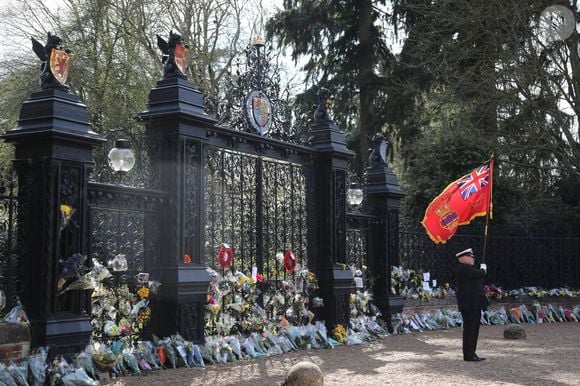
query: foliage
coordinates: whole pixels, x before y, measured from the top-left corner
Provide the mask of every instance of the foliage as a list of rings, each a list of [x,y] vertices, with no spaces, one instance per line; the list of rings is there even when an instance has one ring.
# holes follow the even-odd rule
[[[297,98],[304,111],[308,111],[318,87],[327,87],[334,95],[334,105],[335,119],[348,134],[350,148],[356,149],[359,171],[364,170],[368,149],[368,137],[382,128],[381,110],[384,99],[385,73],[391,64],[393,58],[388,48],[381,20],[383,1],[333,1],[300,0],[284,2],[284,8],[274,15],[267,25],[268,35],[277,37],[281,47],[292,47],[292,58],[296,61],[303,56],[308,59],[304,67],[306,74],[306,90]]]
[[[83,0],[62,0],[49,5],[40,0],[13,0],[10,7],[0,8],[0,19],[10,36],[22,39],[22,49],[13,49],[5,52],[0,60],[0,129],[4,132],[16,127],[21,103],[38,89],[38,61],[30,48],[29,36],[33,36],[43,43],[48,31],[58,34],[63,40],[63,46],[72,50],[72,57],[68,83],[72,92],[79,94],[88,108],[93,131],[104,134],[123,128],[123,135],[129,138],[138,152],[144,151],[143,127],[134,120],[135,114],[145,109],[149,91],[161,77],[161,54],[156,45],[155,34],[166,36],[170,30],[178,30],[190,48],[190,78],[198,84],[204,93],[215,94],[215,98],[224,98],[217,91],[225,89],[223,76],[230,68],[233,60],[250,39],[251,33],[257,30],[260,22],[261,3],[255,3],[244,0],[198,1],[169,1],[147,0],[110,2]],[[97,149],[94,154],[98,171],[101,165],[106,166],[106,150]],[[5,157],[2,148],[0,158],[10,158],[8,153]]]
[[[578,92],[577,50],[578,34],[576,30],[566,41],[546,42],[538,26],[538,19],[543,9],[553,3],[546,0],[524,4],[515,0],[475,2],[464,0],[397,0],[395,4],[394,23],[406,32],[406,39],[390,84],[391,90],[387,106],[390,129],[397,135],[399,173],[409,195],[406,206],[412,216],[417,219],[428,203],[449,183],[489,157],[492,152],[496,155],[498,171],[494,186],[494,213],[500,221],[532,227],[546,223],[546,229],[570,229],[579,226],[575,216],[555,217],[549,211],[574,213],[578,206],[562,200],[558,186],[560,179],[569,175],[577,177],[580,158],[577,130],[579,111],[574,95]]]

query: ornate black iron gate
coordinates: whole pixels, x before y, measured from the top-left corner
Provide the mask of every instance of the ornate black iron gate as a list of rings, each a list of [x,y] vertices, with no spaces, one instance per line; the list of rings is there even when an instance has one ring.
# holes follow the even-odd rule
[[[284,271],[275,258],[276,253],[291,248],[303,262],[308,263],[308,230],[312,220],[307,210],[306,189],[310,167],[295,163],[212,147],[209,147],[207,159],[205,202],[206,212],[206,249],[207,265],[216,267],[215,253],[221,243],[228,243],[237,251],[233,267],[243,272],[250,272],[252,266],[256,266],[259,272],[264,272],[271,279],[277,280],[283,277]]]
[[[206,114],[203,95],[183,73],[174,73],[165,65],[164,78],[150,91],[147,109],[138,115],[138,120],[145,125],[143,146],[138,146],[147,159],[136,164],[144,170],[143,178],[154,190],[88,182],[94,166],[93,151],[106,140],[91,129],[88,110],[66,86],[47,85],[23,104],[18,127],[2,136],[15,145],[15,167],[19,177],[18,224],[19,258],[28,266],[23,271],[23,301],[31,321],[32,345],[54,345],[57,352],[74,351],[85,347],[91,333],[90,304],[84,292],[61,297],[58,290],[60,260],[74,254],[87,255],[105,263],[115,254],[126,254],[129,266],[127,276],[147,270],[162,282],[154,329],[161,337],[178,332],[187,339],[203,341],[203,315],[210,277],[206,267],[215,265],[215,248],[226,241],[237,249],[236,268],[246,271],[254,266],[275,281],[285,275],[275,257],[276,252],[291,248],[317,274],[320,294],[325,301],[319,316],[329,327],[350,322],[348,304],[352,282],[351,272],[340,267],[347,261],[346,242],[346,173],[353,153],[347,148],[344,134],[328,114],[329,90],[320,89],[313,123],[290,128],[289,108],[276,97],[279,89],[264,72],[259,43],[249,52],[248,64],[257,63],[257,70],[239,78],[238,88],[228,93],[243,99],[236,101],[239,110],[225,109],[223,116],[237,115],[230,126],[225,119],[217,120]],[[387,278],[386,263],[398,254],[391,227],[399,218],[380,208],[386,208],[398,215],[398,202],[402,194],[385,162],[370,165],[368,191],[378,220],[376,229],[366,228],[368,256],[380,278]],[[11,258],[16,197],[11,193],[0,198],[6,209],[6,238],[0,240],[9,251],[0,267],[5,279],[18,272],[18,263]],[[385,287],[375,286],[379,308],[391,307]],[[68,208],[70,224],[62,233],[63,207]],[[96,174],[102,179],[110,173]]]
[[[349,266],[353,266],[361,270],[366,270],[368,267],[369,232],[375,221],[373,217],[368,215],[355,212],[347,213],[346,222],[347,225],[346,240],[347,251],[346,256],[346,262]]]

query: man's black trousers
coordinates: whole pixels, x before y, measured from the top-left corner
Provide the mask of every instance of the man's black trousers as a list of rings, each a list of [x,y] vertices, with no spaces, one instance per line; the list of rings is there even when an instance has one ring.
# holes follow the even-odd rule
[[[464,359],[471,359],[475,357],[476,353],[477,343],[479,331],[481,314],[481,310],[466,310],[461,312],[463,319],[463,351]]]

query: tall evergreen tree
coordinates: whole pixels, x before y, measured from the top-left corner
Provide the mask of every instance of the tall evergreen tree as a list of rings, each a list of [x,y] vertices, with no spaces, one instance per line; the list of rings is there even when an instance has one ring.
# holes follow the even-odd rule
[[[563,175],[578,175],[580,164],[577,99],[580,77],[576,67],[578,62],[578,33],[574,30],[571,36],[555,41],[545,41],[539,20],[552,1],[523,2],[515,0],[492,0],[481,2],[466,0],[397,0],[395,9],[396,23],[404,28],[407,37],[391,82],[387,117],[401,139],[402,154],[401,171],[408,190],[418,194],[409,196],[408,208],[417,216],[431,198],[421,196],[425,190],[417,172],[435,163],[439,168],[431,168],[431,178],[437,182],[450,170],[457,170],[457,157],[462,157],[467,151],[466,147],[440,146],[436,157],[425,157],[426,144],[440,145],[450,138],[470,138],[464,145],[495,152],[500,173],[496,187],[506,193],[497,195],[496,213],[503,213],[503,220],[517,222],[531,202],[548,202],[557,195],[555,188]],[[578,21],[576,1],[564,2]],[[448,181],[460,175],[444,178]],[[510,198],[517,197],[518,205]]]
[[[385,92],[386,80],[385,76],[393,62],[393,57],[388,47],[384,25],[384,0],[352,0],[348,1],[326,0],[286,0],[283,7],[267,24],[267,30],[270,37],[275,36],[282,47],[291,47],[293,60],[298,60],[302,55],[308,59],[305,65],[307,90],[298,98],[306,105],[312,105],[311,97],[319,86],[327,87],[334,95],[334,117],[347,132],[351,148],[356,149],[358,172],[362,171],[367,162],[369,137],[382,128],[383,122],[381,118]]]

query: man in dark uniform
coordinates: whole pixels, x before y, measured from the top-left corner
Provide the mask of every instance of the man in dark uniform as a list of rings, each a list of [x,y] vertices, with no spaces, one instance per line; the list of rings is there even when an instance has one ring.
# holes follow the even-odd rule
[[[478,269],[474,267],[475,258],[472,249],[469,248],[456,254],[459,263],[456,269],[456,292],[458,308],[462,315],[463,319],[463,355],[465,361],[478,362],[486,359],[477,356],[476,351],[481,315],[481,311],[486,309],[488,305],[488,301],[484,293],[482,279],[487,270],[486,264],[480,264]]]

